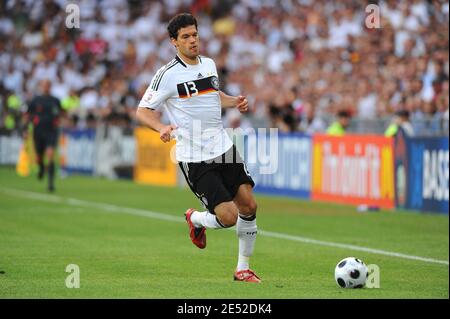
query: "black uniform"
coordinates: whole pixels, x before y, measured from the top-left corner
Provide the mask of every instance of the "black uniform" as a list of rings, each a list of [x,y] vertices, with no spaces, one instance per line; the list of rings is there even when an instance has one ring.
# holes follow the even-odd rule
[[[28,111],[33,127],[33,135],[36,151],[41,156],[47,147],[56,147],[58,140],[58,130],[59,118],[62,110],[60,102],[57,98],[49,95],[35,96],[29,105]]]
[[[59,128],[59,120],[62,110],[60,102],[57,98],[49,95],[41,95],[33,98],[29,105],[28,112],[29,118],[33,125],[33,138],[38,160],[39,169],[38,178],[42,179],[44,175],[44,165],[43,158],[45,150],[50,147],[56,148],[58,142]],[[55,166],[53,158],[50,158],[48,164],[48,188],[50,191],[54,191],[54,176]]]
[[[240,184],[250,184],[253,188],[255,184],[243,161],[234,145],[227,152],[213,159],[206,161],[189,163],[180,161],[179,165],[192,191],[199,199],[210,213],[215,214],[214,208],[222,202],[232,201],[236,195]]]

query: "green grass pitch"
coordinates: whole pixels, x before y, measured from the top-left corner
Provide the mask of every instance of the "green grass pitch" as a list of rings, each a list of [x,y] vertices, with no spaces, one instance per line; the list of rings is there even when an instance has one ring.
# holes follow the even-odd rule
[[[258,227],[262,232],[257,239],[255,253],[251,260],[251,266],[264,281],[259,285],[234,282],[232,278],[237,259],[238,248],[235,232],[227,230],[207,230],[207,249],[199,250],[190,242],[187,225],[181,220],[187,207],[201,208],[189,189],[154,187],[135,184],[129,181],[113,181],[83,177],[72,177],[57,180],[57,193],[50,196],[45,190],[45,184],[37,181],[35,177],[21,178],[10,168],[0,168],[0,298],[290,298],[449,298],[449,221],[447,216],[409,212],[394,212],[358,213],[354,207],[263,196],[258,195]],[[380,269],[380,288],[348,290],[339,288],[334,281],[334,268],[339,259],[354,255],[369,264],[377,264]],[[314,239],[320,241],[365,247],[433,259],[442,263],[415,260],[369,252],[268,236],[268,232]],[[65,286],[67,264],[77,264],[80,269],[80,289],[70,289]]]

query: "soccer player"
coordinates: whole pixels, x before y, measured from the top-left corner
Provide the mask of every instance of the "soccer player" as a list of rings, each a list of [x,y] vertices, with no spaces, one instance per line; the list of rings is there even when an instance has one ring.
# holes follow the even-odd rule
[[[28,109],[25,115],[25,135],[27,134],[28,124],[30,121],[33,126],[33,139],[39,168],[38,175],[39,180],[43,179],[45,172],[48,172],[48,190],[52,193],[55,189],[54,177],[55,171],[54,155],[58,140],[59,121],[62,114],[62,110],[60,102],[56,97],[50,95],[51,85],[50,80],[41,80],[39,84],[41,90],[41,94],[34,97],[28,105]],[[47,160],[44,166],[44,155]]]
[[[224,129],[221,118],[221,108],[235,107],[241,112],[248,111],[248,100],[243,96],[234,97],[225,94],[219,90],[218,74],[213,60],[199,55],[199,37],[196,19],[191,14],[183,13],[172,18],[167,28],[171,42],[177,50],[176,57],[157,72],[141,100],[136,114],[139,122],[158,132],[163,142],[168,142],[174,137],[176,141],[176,158],[190,188],[203,204],[207,211],[197,211],[191,208],[184,213],[189,227],[191,241],[202,250],[206,245],[206,228],[219,229],[236,226],[239,243],[239,254],[234,279],[239,281],[260,283],[260,279],[249,267],[249,260],[253,253],[257,231],[256,218],[257,207],[252,191],[254,183],[234,145]],[[157,110],[165,108],[170,119],[171,125],[165,125],[160,122]]]

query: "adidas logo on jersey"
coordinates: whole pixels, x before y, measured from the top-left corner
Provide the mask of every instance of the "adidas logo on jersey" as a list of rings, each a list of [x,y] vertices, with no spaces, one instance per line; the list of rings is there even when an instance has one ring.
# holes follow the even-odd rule
[[[200,72],[197,77],[197,79],[203,78],[203,76]]]

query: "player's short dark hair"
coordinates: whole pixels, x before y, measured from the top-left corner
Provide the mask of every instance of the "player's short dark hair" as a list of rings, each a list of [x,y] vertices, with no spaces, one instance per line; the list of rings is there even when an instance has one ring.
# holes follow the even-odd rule
[[[170,20],[167,28],[169,35],[170,39],[171,38],[177,39],[178,35],[178,31],[182,28],[189,27],[187,26],[195,25],[195,26],[197,30],[197,22],[196,18],[192,15],[188,13],[182,13],[177,15]]]

